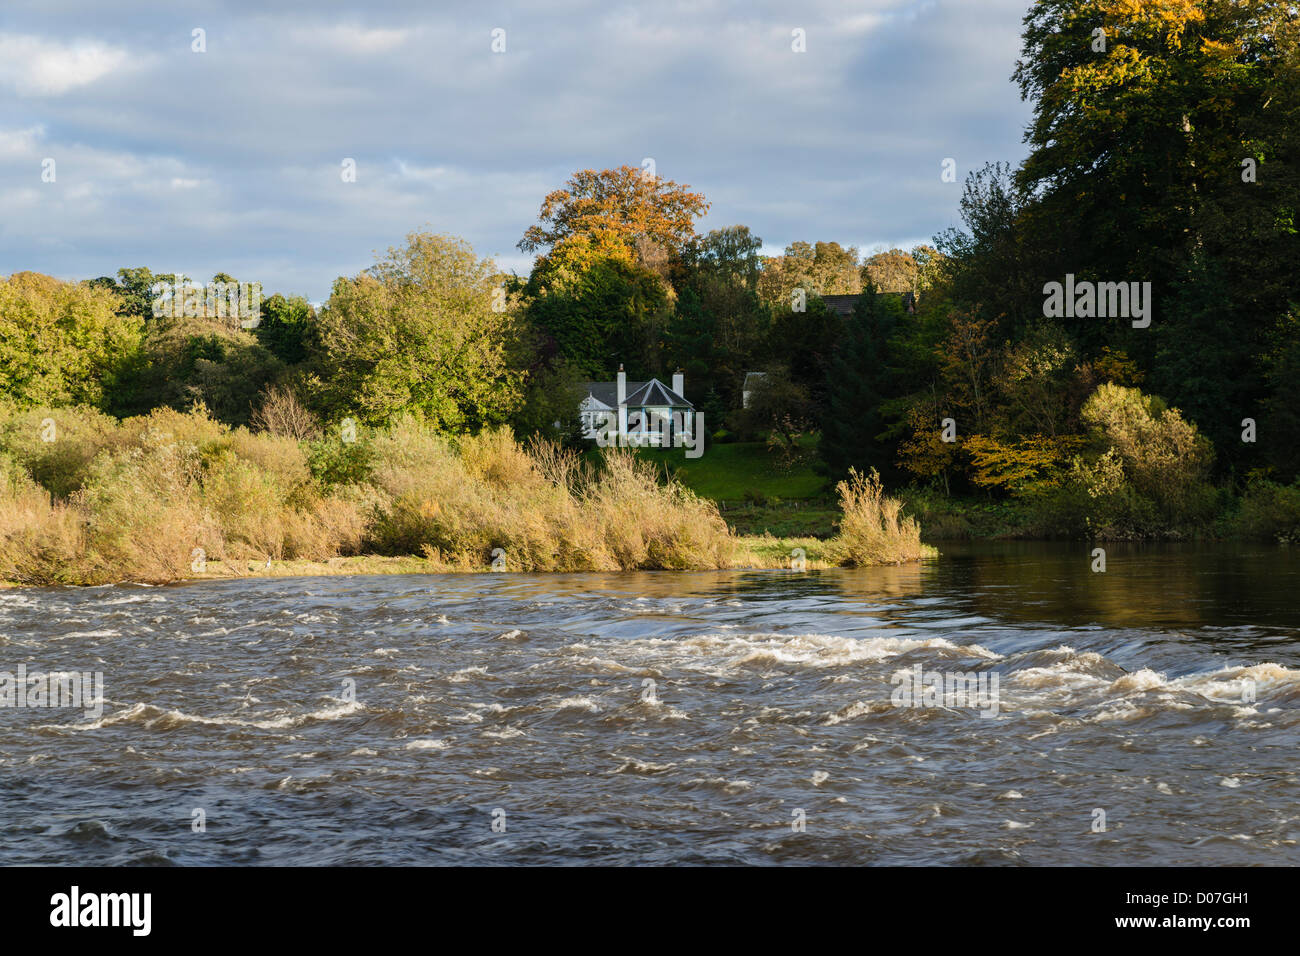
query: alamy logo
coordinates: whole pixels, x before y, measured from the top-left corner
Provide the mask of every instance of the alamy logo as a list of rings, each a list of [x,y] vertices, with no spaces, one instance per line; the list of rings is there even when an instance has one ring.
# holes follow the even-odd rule
[[[69,893],[58,893],[51,897],[50,924],[55,927],[131,927],[135,936],[148,936],[151,931],[151,893],[81,893],[78,886],[73,885]]]
[[[913,668],[897,672],[890,680],[896,686],[891,695],[891,703],[896,707],[932,707],[967,708],[981,710],[980,717],[996,717],[1000,709],[999,674],[985,671],[977,672],[951,673],[924,670],[918,663]]]
[[[704,414],[698,411],[685,413],[680,411],[667,412],[641,411],[632,410],[626,414],[626,427],[620,427],[619,413],[614,411],[599,412],[595,419],[596,441],[599,447],[633,447],[684,448],[686,459],[700,458],[704,450]]]
[[[39,672],[28,674],[26,664],[19,664],[15,673],[0,670],[0,707],[27,708],[82,708],[85,716],[98,718],[103,712],[104,677],[102,672]]]
[[[237,320],[240,327],[251,330],[259,325],[261,315],[262,289],[260,283],[221,282],[214,281],[201,286],[187,283],[158,282],[151,287],[153,316],[157,318],[202,317],[206,318]]]
[[[1148,281],[1139,283],[1076,281],[1074,274],[1066,274],[1065,283],[1049,282],[1042,288],[1045,297],[1043,315],[1048,318],[1131,318],[1133,328],[1148,328],[1151,322],[1152,296],[1152,283]]]

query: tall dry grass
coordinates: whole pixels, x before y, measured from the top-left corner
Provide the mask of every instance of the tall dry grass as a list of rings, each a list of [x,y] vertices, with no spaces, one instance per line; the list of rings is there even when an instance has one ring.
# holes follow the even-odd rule
[[[324,559],[369,552],[390,555],[425,555],[445,567],[483,569],[498,555],[512,571],[557,571],[731,567],[737,543],[713,505],[674,483],[659,482],[653,468],[622,451],[593,466],[546,442],[521,445],[504,429],[451,439],[409,418],[365,435],[367,470],[342,485],[313,473],[307,445],[287,436],[223,427],[200,409],[187,413],[164,409],[119,423],[96,413],[74,409],[0,410],[0,578],[31,584],[95,584],[116,581],[164,582],[188,577],[194,560]]]
[[[164,409],[120,422],[84,409],[0,409],[0,579],[30,584],[94,584],[119,581],[167,582],[189,576],[196,557],[229,562],[299,559],[315,561],[367,553],[394,556],[423,555],[443,568],[486,569],[494,559],[513,571],[582,571],[722,569],[755,560],[724,522],[716,507],[622,449],[591,463],[548,442],[519,443],[506,429],[450,438],[409,417],[359,436],[365,467],[340,473],[320,451],[322,439],[309,443],[284,435],[225,427],[199,408],[187,413]],[[851,566],[900,563],[926,556],[915,520],[901,516],[901,503],[885,495],[878,476],[854,474],[839,486],[844,516],[839,535],[825,544],[826,561]]]
[[[160,583],[188,577],[196,559],[324,558],[360,552],[365,530],[365,505],[344,494],[327,493],[317,486],[302,448],[294,440],[230,429],[211,419],[201,408],[186,414],[166,408],[120,422],[86,409],[7,409],[0,409],[0,562],[0,579],[30,584],[95,584],[127,580]]]
[[[547,571],[715,568],[732,566],[736,542],[714,505],[672,482],[660,483],[652,465],[638,461],[627,451],[609,454],[600,465],[582,462],[574,455],[544,441],[521,445],[504,429],[451,440],[426,432],[413,422],[403,420],[373,438],[375,462],[371,480],[386,499],[377,508],[370,535],[377,550],[390,554],[423,553],[445,566],[484,566],[495,553],[508,570]]]
[[[0,578],[23,584],[79,583],[71,574],[74,559],[85,549],[85,526],[81,514],[71,507],[54,503],[49,492],[36,483],[24,469],[9,457],[0,458]],[[67,569],[67,576],[58,575],[58,569]]]
[[[827,544],[827,556],[837,564],[852,567],[906,563],[934,554],[933,549],[921,543],[919,523],[912,517],[902,517],[903,502],[885,494],[879,475],[873,468],[866,476],[851,468],[848,480],[839,482],[837,489],[843,514],[838,535]]]

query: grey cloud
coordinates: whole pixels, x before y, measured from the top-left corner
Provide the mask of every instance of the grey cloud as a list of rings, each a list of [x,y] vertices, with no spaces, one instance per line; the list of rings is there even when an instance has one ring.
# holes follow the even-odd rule
[[[320,301],[337,275],[355,273],[414,228],[464,235],[480,253],[525,272],[528,260],[513,248],[545,195],[576,169],[655,160],[659,174],[702,190],[714,204],[704,228],[745,222],[775,250],[796,239],[832,239],[866,248],[925,239],[955,222],[960,185],[940,183],[940,160],[952,156],[963,174],[989,160],[1019,160],[1028,111],[1010,82],[1026,0],[819,0],[809,4],[556,2],[544,12],[523,4],[287,4],[269,11],[255,3],[145,4],[126,11],[88,3],[14,3],[0,32],[0,47],[37,52],[38,75],[0,71],[0,274],[27,268],[85,278],[136,264],[204,276],[223,270]],[[65,83],[49,72],[60,51],[86,51]],[[337,173],[345,156],[358,162],[358,182],[344,184]],[[506,28],[507,53],[490,53],[491,29]],[[205,28],[208,52],[190,53],[190,30]],[[57,183],[40,182],[43,157],[57,159]],[[806,30],[808,53],[791,53],[790,31]]]

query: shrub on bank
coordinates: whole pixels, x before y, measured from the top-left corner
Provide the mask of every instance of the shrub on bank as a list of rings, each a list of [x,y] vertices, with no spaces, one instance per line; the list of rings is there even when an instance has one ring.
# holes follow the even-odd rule
[[[72,407],[64,408],[37,407],[20,410],[10,407],[0,409],[0,445],[15,463],[21,466],[43,487],[60,499],[65,499],[82,486],[88,474],[91,463],[100,452],[113,445],[118,429],[117,420],[94,409]]]
[[[167,408],[119,423],[91,411],[0,411],[0,577],[33,584],[92,584],[124,580],[163,582],[188,576],[198,548],[205,560],[323,559],[369,551],[392,555],[424,554],[449,567],[484,568],[500,547],[510,570],[597,570],[730,567],[736,543],[713,504],[672,483],[660,483],[654,468],[620,451],[594,467],[547,443],[523,447],[506,430],[450,439],[409,418],[350,443],[328,438],[307,442],[220,425],[201,409],[185,414]],[[42,437],[42,423],[55,417],[53,441]]]
[[[1032,536],[1124,540],[1192,537],[1206,529],[1221,506],[1220,495],[1208,481],[1213,449],[1197,428],[1155,396],[1144,395],[1140,390],[1107,383],[1098,387],[1081,408],[1081,420],[1090,428],[1087,451],[1072,458],[1059,472],[1033,484],[1021,494],[1027,517],[1025,530]]]
[[[749,557],[714,505],[626,450],[611,450],[589,461],[548,442],[521,444],[505,429],[449,438],[408,417],[344,443],[338,437],[303,440],[219,424],[201,408],[185,414],[167,408],[120,422],[83,410],[0,411],[0,578],[30,584],[95,584],[127,580],[157,583],[189,577],[196,558],[234,562],[298,559],[318,561],[353,554],[423,555],[444,568],[484,569],[499,555],[508,571],[549,571],[722,569],[737,566]],[[883,495],[878,476],[854,476],[840,487],[845,514],[839,535],[827,544],[828,558],[842,564],[861,565],[912,561],[924,554],[915,520],[900,516],[900,503]],[[55,419],[53,440],[41,429]]]
[[[1244,537],[1276,541],[1285,544],[1300,544],[1300,483],[1288,486],[1265,480],[1256,480],[1249,485],[1243,497],[1235,519],[1235,531]]]
[[[866,476],[851,468],[848,479],[836,485],[843,514],[838,536],[828,543],[827,554],[834,563],[849,566],[864,566],[915,561],[934,552],[920,541],[920,528],[915,518],[902,516],[903,502],[885,494],[879,475],[873,468]]]
[[[70,562],[80,583],[102,583],[126,579],[150,582],[165,582],[182,576],[190,566],[194,549],[201,546],[209,554],[220,549],[220,529],[205,507],[197,480],[201,465],[194,447],[160,439],[121,451],[101,453],[92,464],[85,485],[71,496],[70,503],[85,524],[85,548]]]

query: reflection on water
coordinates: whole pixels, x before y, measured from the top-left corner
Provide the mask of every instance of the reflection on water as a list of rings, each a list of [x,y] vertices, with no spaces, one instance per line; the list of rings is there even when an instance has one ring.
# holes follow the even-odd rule
[[[1091,545],[949,544],[937,563],[857,571],[367,577],[215,582],[167,588],[42,589],[0,593],[0,669],[103,671],[106,700],[100,717],[72,709],[0,708],[0,825],[7,863],[510,863],[1293,864],[1300,861],[1295,751],[1300,731],[1300,553],[1269,548],[1107,546],[1107,573],[1091,573]],[[967,706],[899,707],[890,701],[901,674],[996,674],[1001,697],[996,718]]]

